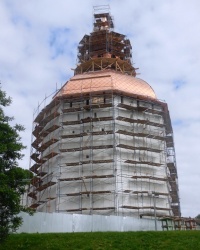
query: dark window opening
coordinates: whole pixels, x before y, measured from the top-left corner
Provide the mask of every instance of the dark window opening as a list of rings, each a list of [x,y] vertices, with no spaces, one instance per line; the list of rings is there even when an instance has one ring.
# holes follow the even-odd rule
[[[94,118],[97,118],[97,113],[94,113]]]
[[[86,105],[89,105],[89,100],[86,100]]]
[[[70,107],[72,107],[72,102],[70,102]]]
[[[124,101],[123,96],[121,96],[121,102],[123,105]]]
[[[86,155],[86,158],[89,158],[89,155]]]

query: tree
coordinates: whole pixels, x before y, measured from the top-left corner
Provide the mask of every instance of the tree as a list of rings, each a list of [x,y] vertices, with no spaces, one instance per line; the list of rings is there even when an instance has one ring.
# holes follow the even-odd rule
[[[4,240],[11,232],[14,232],[18,229],[22,222],[22,218],[19,216],[19,212],[29,210],[22,206],[20,202],[22,194],[24,194],[26,186],[29,182],[29,180],[32,176],[31,172],[27,170],[23,169],[19,167],[17,161],[23,157],[21,150],[25,148],[21,142],[21,139],[18,132],[25,130],[23,126],[16,124],[15,126],[11,126],[10,123],[13,119],[13,118],[6,116],[3,109],[11,104],[11,98],[6,96],[6,92],[2,91],[1,86],[0,87],[0,241]]]

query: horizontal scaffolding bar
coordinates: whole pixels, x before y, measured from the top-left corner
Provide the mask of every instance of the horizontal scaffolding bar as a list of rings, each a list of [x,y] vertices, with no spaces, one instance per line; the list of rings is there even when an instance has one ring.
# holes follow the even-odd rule
[[[116,208],[114,207],[102,207],[96,208],[92,207],[90,208],[86,208],[72,209],[68,209],[63,211],[70,212],[82,211],[87,210],[113,210]]]
[[[63,181],[75,181],[79,180],[92,179],[107,178],[112,178],[115,176],[113,175],[92,175],[90,176],[75,177],[71,178],[61,178],[58,180]]]
[[[168,208],[159,207],[149,206],[143,206],[141,207],[137,206],[139,207],[135,206],[121,206],[121,208],[130,209],[134,209],[138,210],[143,209],[141,210],[146,209],[160,210],[164,210],[169,211],[172,209]]]

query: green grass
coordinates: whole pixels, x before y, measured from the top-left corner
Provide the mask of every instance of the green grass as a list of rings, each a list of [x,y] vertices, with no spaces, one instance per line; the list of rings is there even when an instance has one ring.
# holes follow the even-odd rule
[[[166,232],[104,232],[82,233],[66,233],[32,234],[14,234],[9,237],[5,242],[0,245],[0,250],[48,250],[61,250],[82,249],[93,250],[116,249],[124,250],[129,249],[162,250],[160,249],[175,250],[184,249],[191,250],[189,249],[196,250],[200,249],[200,231],[170,231]]]

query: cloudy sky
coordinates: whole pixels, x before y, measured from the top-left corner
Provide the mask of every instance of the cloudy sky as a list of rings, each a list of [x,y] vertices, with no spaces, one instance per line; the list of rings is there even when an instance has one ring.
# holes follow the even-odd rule
[[[22,139],[27,148],[24,152],[25,156],[20,165],[25,168],[29,168],[29,161],[33,115],[34,111],[44,98],[50,95],[64,84],[73,74],[72,68],[76,65],[77,46],[83,35],[92,32],[93,12],[93,6],[100,4],[109,4],[111,8],[111,13],[114,17],[115,31],[126,35],[131,41],[133,48],[133,60],[135,67],[139,67],[139,77],[148,82],[154,89],[159,99],[164,100],[168,103],[173,124],[177,160],[182,216],[195,216],[200,213],[200,97],[200,0],[107,0],[28,0],[0,0],[0,79],[2,87],[13,99],[12,107],[7,108],[7,114],[15,116],[15,122],[23,124],[26,128],[26,132],[22,134]],[[48,103],[48,99],[42,103],[41,107]]]

